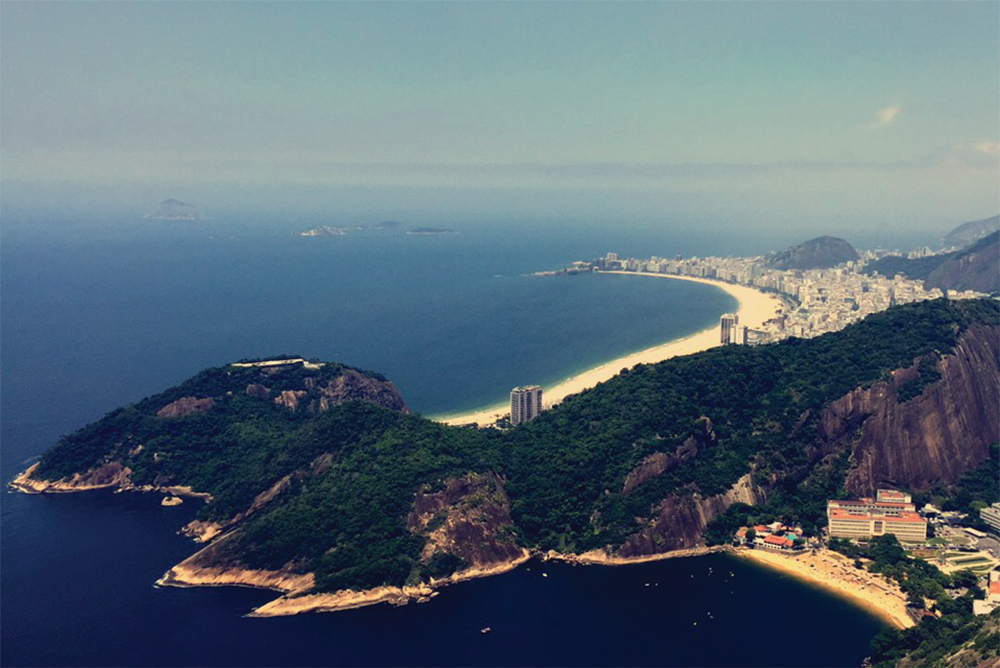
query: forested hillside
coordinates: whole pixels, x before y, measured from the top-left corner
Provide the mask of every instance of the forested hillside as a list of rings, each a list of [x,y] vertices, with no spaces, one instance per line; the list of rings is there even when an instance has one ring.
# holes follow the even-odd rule
[[[525,425],[507,431],[447,427],[410,414],[384,378],[339,366],[297,363],[274,369],[253,366],[213,368],[176,388],[114,412],[58,443],[31,475],[36,480],[85,480],[99,469],[115,468],[117,486],[186,486],[213,496],[198,518],[226,534],[201,559],[218,566],[314,573],[316,592],[411,583],[506,559],[519,547],[578,553],[596,549],[626,557],[703,544],[708,523],[717,528],[752,504],[813,529],[822,522],[826,497],[842,494],[850,475],[897,475],[896,471],[855,471],[853,450],[866,444],[865,427],[879,416],[900,414],[911,449],[938,439],[906,419],[907,411],[925,413],[961,400],[969,426],[945,424],[953,449],[935,454],[944,472],[934,478],[946,487],[990,458],[990,445],[997,440],[999,307],[995,301],[952,302],[939,300],[893,308],[831,335],[758,347],[730,346],[633,369],[576,396]],[[906,470],[917,492],[927,465],[921,460]]]

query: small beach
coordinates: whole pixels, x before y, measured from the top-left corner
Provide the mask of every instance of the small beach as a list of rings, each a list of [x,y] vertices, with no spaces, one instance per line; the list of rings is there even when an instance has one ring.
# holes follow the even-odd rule
[[[808,553],[792,556],[759,549],[752,550],[742,549],[733,553],[739,557],[744,558],[821,587],[833,593],[846,598],[883,619],[899,630],[916,625],[907,612],[905,598],[901,591],[881,577],[862,569],[857,569],[850,560],[828,550],[820,550],[816,554]]]
[[[551,387],[543,387],[543,402],[547,408],[562,402],[565,398],[591,388],[638,364],[650,364],[660,362],[674,357],[697,353],[720,345],[720,331],[717,323],[697,333],[615,359],[571,377]],[[689,281],[715,286],[737,299],[739,323],[752,329],[761,327],[766,321],[775,317],[782,306],[780,299],[750,287],[701,278],[639,272],[605,272],[605,273]],[[505,402],[491,407],[469,413],[434,417],[437,421],[453,425],[476,423],[483,425],[495,422],[509,411],[509,405]]]

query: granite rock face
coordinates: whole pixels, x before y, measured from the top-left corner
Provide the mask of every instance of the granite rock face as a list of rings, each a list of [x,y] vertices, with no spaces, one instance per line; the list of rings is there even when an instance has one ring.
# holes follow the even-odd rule
[[[157,417],[164,418],[176,418],[185,417],[192,414],[206,412],[212,409],[215,403],[211,397],[207,397],[199,399],[192,396],[187,396],[179,399],[163,407],[156,413]]]
[[[367,401],[388,409],[409,414],[409,410],[395,385],[390,381],[377,379],[360,373],[352,369],[345,369],[343,373],[320,388],[319,392],[321,396],[310,403],[310,410],[317,412],[325,411],[330,407],[351,400],[358,400]]]
[[[1000,328],[972,325],[962,336],[954,351],[937,362],[941,380],[925,387],[919,396],[904,402],[897,401],[901,375],[886,383],[879,383],[867,390],[855,390],[831,407],[850,420],[863,420],[860,439],[852,453],[853,467],[847,478],[847,492],[856,495],[872,495],[879,486],[898,486],[914,490],[926,490],[937,484],[953,484],[962,475],[987,459],[989,445],[1000,440],[1000,370],[997,365],[1000,354]]]
[[[449,553],[464,559],[471,568],[480,568],[508,562],[520,556],[522,552],[514,540],[514,526],[510,516],[510,505],[502,480],[495,474],[471,474],[445,481],[443,490],[435,492],[420,490],[415,496],[412,509],[407,518],[407,528],[413,533],[428,537],[421,559],[425,564],[437,553]]]
[[[766,502],[766,493],[757,484],[752,474],[748,473],[742,477],[725,493],[703,498],[698,492],[686,495],[673,495],[662,502],[657,513],[647,527],[628,537],[616,554],[621,557],[634,557],[692,548],[703,544],[702,534],[709,523],[717,516],[736,503],[755,505]]]

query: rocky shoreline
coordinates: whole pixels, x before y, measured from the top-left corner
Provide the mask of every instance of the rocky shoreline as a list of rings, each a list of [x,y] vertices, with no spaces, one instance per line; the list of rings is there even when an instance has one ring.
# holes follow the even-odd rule
[[[196,562],[201,550],[170,569],[156,582],[156,586],[187,587],[214,586],[240,586],[276,591],[281,596],[251,611],[249,617],[270,617],[345,610],[383,603],[399,606],[414,602],[425,602],[439,594],[440,588],[463,581],[507,573],[533,558],[582,565],[621,566],[724,552],[733,553],[779,570],[798,579],[817,584],[870,610],[898,628],[904,628],[914,623],[905,614],[905,598],[884,583],[868,582],[863,583],[871,592],[856,591],[858,583],[845,581],[839,572],[834,572],[832,564],[800,564],[795,558],[735,549],[729,546],[701,546],[654,554],[618,557],[599,549],[580,554],[532,551],[522,548],[518,555],[510,559],[469,568],[448,577],[415,586],[392,587],[384,586],[362,591],[346,590],[329,593],[309,593],[315,586],[315,574],[230,567],[201,566]],[[110,463],[86,473],[55,481],[36,480],[32,475],[39,465],[35,463],[9,483],[10,488],[29,494],[67,493],[114,488],[118,491],[153,492],[166,494],[168,498],[191,497],[211,502],[211,496],[186,487],[133,486],[129,478],[129,469],[117,463]],[[194,520],[180,531],[198,543],[211,543],[208,549],[225,539],[224,526],[217,523]],[[822,554],[819,560],[826,562],[834,558]]]

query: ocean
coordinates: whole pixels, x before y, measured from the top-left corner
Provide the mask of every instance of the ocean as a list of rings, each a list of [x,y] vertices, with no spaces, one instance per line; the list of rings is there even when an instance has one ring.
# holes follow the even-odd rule
[[[0,467],[6,483],[55,441],[114,408],[177,384],[203,368],[251,357],[288,354],[331,360],[383,373],[396,383],[413,411],[429,415],[461,412],[501,402],[513,385],[551,384],[608,360],[704,329],[736,305],[733,298],[708,285],[617,276],[536,277],[530,274],[605,254],[660,256],[764,252],[802,240],[728,235],[724,241],[696,230],[538,222],[453,224],[456,234],[422,236],[387,230],[355,230],[344,236],[304,238],[297,231],[337,221],[228,217],[193,223],[69,216],[52,219],[5,219],[0,240]],[[104,493],[43,497],[6,493],[2,500],[0,580],[0,661],[5,665],[710,665],[789,666],[858,665],[883,623],[839,598],[723,554],[618,568],[579,567],[532,562],[508,574],[449,587],[427,604],[265,620],[241,616],[273,595],[249,589],[156,589],[152,584],[165,570],[194,551],[194,544],[175,532],[197,512],[193,503],[162,509],[152,498]]]

